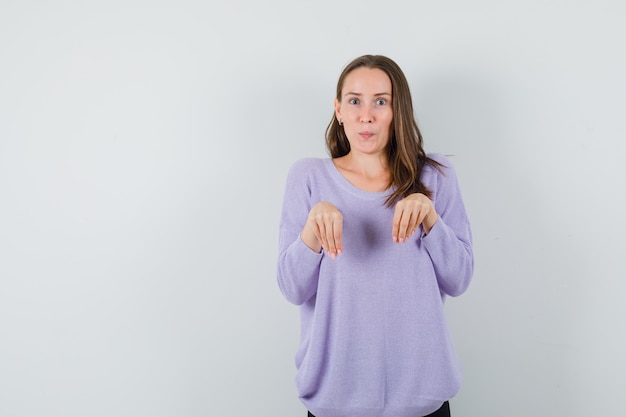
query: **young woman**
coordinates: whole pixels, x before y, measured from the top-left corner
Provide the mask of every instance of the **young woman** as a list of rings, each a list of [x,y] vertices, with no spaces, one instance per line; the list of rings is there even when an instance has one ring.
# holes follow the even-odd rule
[[[300,306],[301,320],[300,346],[296,356],[296,384],[301,400],[311,415],[318,417],[413,417],[450,415],[447,401],[457,393],[461,380],[460,368],[446,325],[443,306],[445,295],[458,296],[467,289],[473,272],[473,258],[470,227],[454,171],[449,161],[443,155],[425,155],[421,136],[414,117],[411,96],[406,78],[397,64],[387,57],[366,55],[355,59],[344,69],[338,81],[333,116],[326,133],[326,142],[331,158],[300,160],[293,165],[288,175],[280,225],[277,277],[280,289],[288,301]]]

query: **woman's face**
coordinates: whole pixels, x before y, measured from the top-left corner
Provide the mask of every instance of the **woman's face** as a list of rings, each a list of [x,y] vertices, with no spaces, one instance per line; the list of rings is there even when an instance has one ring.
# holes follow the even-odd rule
[[[385,151],[391,134],[391,125],[393,117],[392,105],[392,87],[390,79],[384,71],[373,68],[359,67],[348,74],[345,79],[342,88],[340,100],[335,99],[336,118],[343,123],[344,130],[350,144],[351,153],[378,154]]]

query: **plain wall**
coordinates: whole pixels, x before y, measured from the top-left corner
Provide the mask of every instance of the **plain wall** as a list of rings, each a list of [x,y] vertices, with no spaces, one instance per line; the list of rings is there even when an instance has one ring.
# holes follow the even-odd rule
[[[331,115],[336,80],[345,63],[364,53],[386,54],[398,62],[409,79],[427,151],[452,154],[474,230],[477,271],[467,294],[447,301],[447,313],[465,373],[464,386],[452,403],[455,417],[551,415],[626,415],[625,237],[626,133],[626,5],[621,1],[369,1],[137,1],[0,1],[0,417],[140,416],[305,416],[293,386],[299,310],[282,299],[275,280],[278,226],[285,176],[290,165],[300,157],[326,156],[322,135]]]

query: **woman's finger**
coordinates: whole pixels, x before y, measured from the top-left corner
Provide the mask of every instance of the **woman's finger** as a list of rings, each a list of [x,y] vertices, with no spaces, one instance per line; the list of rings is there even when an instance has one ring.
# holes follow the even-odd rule
[[[337,217],[333,222],[332,235],[332,239],[334,244],[335,250],[336,255],[340,255],[342,252],[342,217]]]
[[[404,243],[410,234],[410,231],[414,228],[415,220],[415,216],[409,208],[405,207],[405,203],[396,208],[396,215],[394,216],[392,237],[393,236],[395,242],[400,243]]]

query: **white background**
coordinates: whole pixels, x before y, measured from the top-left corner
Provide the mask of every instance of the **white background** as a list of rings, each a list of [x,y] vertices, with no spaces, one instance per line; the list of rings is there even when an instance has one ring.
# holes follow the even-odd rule
[[[364,53],[385,54],[398,62],[409,78],[427,151],[449,154],[456,166],[474,231],[477,269],[468,293],[447,303],[447,312],[465,372],[464,386],[452,403],[454,417],[552,415],[565,416],[626,415],[625,199],[626,173],[626,7],[623,1],[319,1],[99,1],[1,1],[0,6],[0,415],[4,417],[139,416],[305,416],[293,386],[293,360],[298,338],[298,310],[283,299],[275,282],[278,223],[286,170],[298,157],[326,156],[322,135],[331,115],[336,80],[345,63]]]

